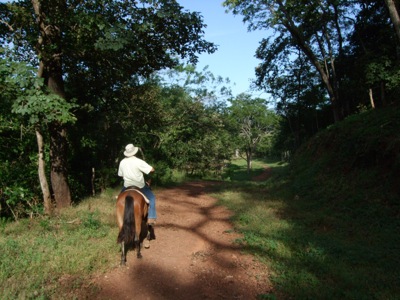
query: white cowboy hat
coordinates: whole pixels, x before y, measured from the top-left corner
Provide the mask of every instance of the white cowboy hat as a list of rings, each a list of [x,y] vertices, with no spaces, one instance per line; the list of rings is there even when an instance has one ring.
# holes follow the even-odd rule
[[[128,144],[125,148],[124,154],[126,157],[130,157],[135,155],[138,151],[139,148],[134,146],[133,144]]]

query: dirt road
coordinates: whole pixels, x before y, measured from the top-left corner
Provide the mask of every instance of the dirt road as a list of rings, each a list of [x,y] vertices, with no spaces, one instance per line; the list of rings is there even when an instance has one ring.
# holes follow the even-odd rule
[[[90,295],[89,299],[135,299],[139,300],[172,299],[255,299],[260,294],[266,294],[272,289],[268,281],[268,270],[249,255],[243,254],[234,240],[240,237],[234,230],[229,220],[231,213],[224,207],[216,206],[216,201],[205,193],[210,186],[215,183],[194,182],[180,186],[156,192],[158,220],[155,230],[156,239],[151,241],[150,249],[142,249],[143,259],[137,259],[135,252],[129,251],[127,259],[127,266],[116,268],[106,275],[93,279],[92,285],[97,291],[95,295]],[[117,253],[115,259],[120,259]]]

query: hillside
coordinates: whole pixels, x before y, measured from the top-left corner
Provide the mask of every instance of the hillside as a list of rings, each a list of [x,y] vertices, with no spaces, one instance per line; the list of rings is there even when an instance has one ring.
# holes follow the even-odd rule
[[[336,125],[336,124],[321,132],[305,144],[298,152],[294,158],[292,166],[292,172],[294,183],[294,190],[297,195],[304,198],[313,197],[320,197],[321,201],[332,202],[354,208],[369,207],[384,211],[390,215],[399,217],[400,187],[400,111],[399,107],[390,107],[390,108],[365,112],[351,117]]]
[[[397,106],[383,110],[370,111],[350,117],[339,124],[330,127],[311,139],[301,148],[293,159],[287,189],[291,191],[293,196],[285,201],[286,206],[281,216],[291,224],[292,229],[290,233],[285,233],[284,239],[294,241],[289,243],[299,259],[291,259],[285,266],[298,265],[292,273],[308,270],[313,279],[303,288],[296,283],[300,282],[299,276],[290,282],[280,274],[278,280],[284,292],[299,298],[325,293],[326,299],[395,299],[399,293],[398,280],[400,276],[400,235],[400,128],[400,111]]]

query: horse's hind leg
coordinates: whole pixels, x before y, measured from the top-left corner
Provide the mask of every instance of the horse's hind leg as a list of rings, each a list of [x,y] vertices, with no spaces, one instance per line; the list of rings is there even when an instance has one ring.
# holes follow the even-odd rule
[[[154,231],[154,226],[152,225],[148,225],[144,227],[148,230],[146,232],[146,236],[144,242],[144,247],[146,248],[150,248],[150,241],[156,239]]]
[[[137,258],[142,258],[141,250],[141,246],[139,238],[135,238],[135,247],[137,250]]]
[[[126,259],[125,244],[124,242],[121,242],[121,260],[120,265],[123,266],[121,265],[126,265]]]

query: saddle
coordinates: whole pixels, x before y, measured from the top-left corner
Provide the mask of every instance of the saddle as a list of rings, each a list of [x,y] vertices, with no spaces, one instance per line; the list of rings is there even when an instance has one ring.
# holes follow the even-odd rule
[[[150,202],[148,198],[147,198],[145,194],[141,191],[139,187],[134,186],[130,186],[128,187],[123,191],[134,190],[140,194],[142,195],[148,205]]]

